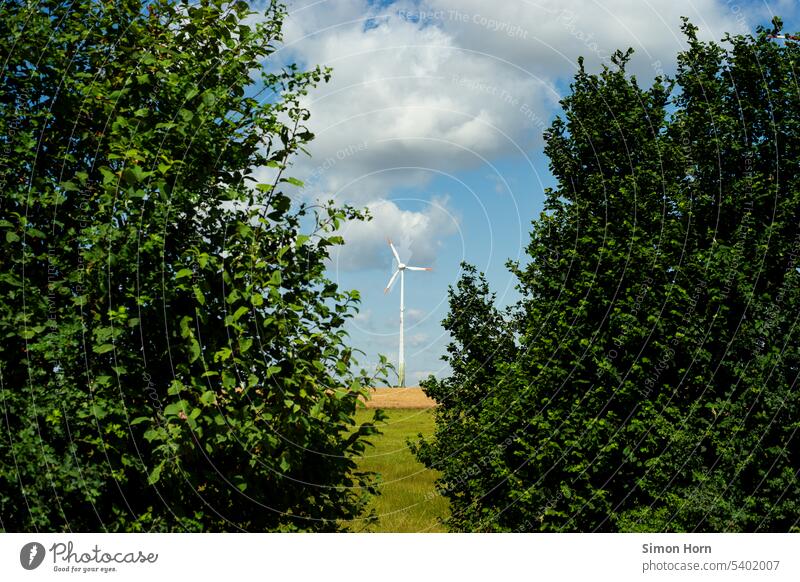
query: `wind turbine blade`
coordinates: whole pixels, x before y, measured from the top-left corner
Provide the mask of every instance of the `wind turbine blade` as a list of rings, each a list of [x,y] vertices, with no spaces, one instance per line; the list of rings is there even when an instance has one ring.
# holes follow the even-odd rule
[[[391,240],[387,238],[387,241],[396,260],[397,260],[398,264],[402,264],[398,253],[393,244]]]
[[[387,293],[389,292],[400,271],[398,269],[392,276],[389,281],[386,287],[384,292]]]
[[[406,266],[406,269],[414,271],[432,271],[432,268],[414,267],[410,266]]]

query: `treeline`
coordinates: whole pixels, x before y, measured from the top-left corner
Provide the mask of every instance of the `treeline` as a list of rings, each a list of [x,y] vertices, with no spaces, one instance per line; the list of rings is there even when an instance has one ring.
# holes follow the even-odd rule
[[[800,366],[800,273],[800,98],[797,75],[800,53],[797,43],[772,40],[782,25],[777,19],[774,31],[760,29],[755,36],[727,36],[722,44],[698,41],[696,27],[685,20],[683,29],[689,47],[679,55],[675,79],[661,78],[645,89],[625,69],[632,52],[614,54],[613,64],[592,75],[581,65],[558,117],[546,133],[546,151],[558,186],[546,192],[545,209],[533,225],[525,264],[510,264],[523,298],[507,312],[499,312],[484,278],[467,264],[462,279],[450,290],[450,313],[443,324],[453,337],[446,359],[454,371],[449,378],[425,382],[426,393],[438,401],[436,435],[415,448],[426,466],[442,471],[439,489],[451,502],[450,529],[462,531],[797,531],[800,512],[800,393],[797,383]],[[513,434],[513,443],[498,449]]]

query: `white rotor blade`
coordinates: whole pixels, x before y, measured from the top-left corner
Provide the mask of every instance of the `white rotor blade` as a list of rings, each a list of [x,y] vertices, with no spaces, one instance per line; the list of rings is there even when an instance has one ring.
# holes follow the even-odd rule
[[[398,252],[397,251],[389,238],[387,241],[395,258],[399,264],[401,263]]]
[[[432,268],[414,267],[410,266],[406,266],[406,269],[414,271],[432,271]]]
[[[395,271],[395,272],[390,279],[386,287],[384,292],[387,293],[389,292],[400,271],[398,270],[399,271]]]

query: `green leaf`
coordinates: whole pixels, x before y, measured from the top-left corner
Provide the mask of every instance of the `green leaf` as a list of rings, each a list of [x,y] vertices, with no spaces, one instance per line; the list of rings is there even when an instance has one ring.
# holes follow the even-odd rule
[[[248,307],[243,306],[241,307],[240,307],[234,312],[233,317],[233,321],[238,321],[243,315],[249,311]]]
[[[112,351],[114,349],[114,345],[109,343],[110,344],[103,344],[98,346],[94,346],[93,350],[95,353],[102,354]]]
[[[148,484],[153,485],[159,481],[163,465],[164,464],[158,464],[149,475],[148,480]]]
[[[239,341],[239,350],[241,354],[245,353],[249,350],[253,343],[253,338],[241,338]]]
[[[201,348],[199,343],[193,336],[190,341],[190,355],[189,359],[190,363],[196,362],[201,355]]]
[[[107,411],[102,407],[94,403],[91,407],[91,416],[96,419],[100,420],[106,417]]]
[[[125,168],[122,175],[123,179],[129,184],[136,184],[143,181],[147,177],[152,173],[150,172],[145,172],[139,165],[135,165],[130,167]]]
[[[105,166],[98,168],[103,176],[103,184],[105,185],[110,184],[114,182],[117,182],[119,178],[117,174],[111,171],[111,169]]]
[[[229,304],[233,304],[239,300],[241,296],[240,292],[236,289],[234,289],[226,298],[226,302]]]
[[[164,409],[164,416],[177,416],[180,412],[184,410],[184,406],[182,402],[178,403],[174,403],[167,405]]]
[[[312,407],[309,414],[313,418],[319,418],[322,409],[324,405],[325,401],[324,399],[319,399]]]
[[[196,301],[202,305],[205,305],[205,297],[202,291],[197,285],[193,285],[193,292],[195,296]]]

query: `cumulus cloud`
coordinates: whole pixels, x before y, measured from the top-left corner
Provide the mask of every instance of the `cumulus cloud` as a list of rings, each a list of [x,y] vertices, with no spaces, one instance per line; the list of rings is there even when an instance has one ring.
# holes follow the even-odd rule
[[[306,104],[313,112],[310,124],[317,137],[309,148],[314,157],[298,164],[299,177],[312,176],[315,183],[313,194],[333,194],[352,200],[374,200],[376,188],[424,185],[432,175],[423,168],[447,173],[484,164],[486,160],[512,152],[524,152],[540,144],[541,133],[552,116],[559,97],[557,83],[572,76],[578,56],[584,55],[591,68],[608,61],[614,50],[633,46],[641,53],[634,61],[634,71],[648,77],[669,69],[684,41],[679,30],[681,15],[690,16],[701,28],[701,34],[711,39],[752,26],[752,17],[744,9],[719,0],[692,0],[669,2],[610,0],[603,3],[586,0],[511,1],[487,4],[484,0],[429,0],[421,2],[400,1],[385,5],[359,0],[341,0],[322,2],[292,2],[285,27],[285,59],[334,67],[333,80],[308,94]]]
[[[571,75],[578,57],[584,56],[588,66],[596,69],[602,63],[607,63],[615,50],[635,49],[639,55],[633,64],[634,71],[652,76],[656,61],[667,67],[684,43],[680,30],[681,17],[686,16],[700,27],[700,36],[707,39],[719,39],[727,32],[737,33],[755,28],[755,8],[744,3],[727,0],[675,0],[667,3],[654,0],[542,0],[535,2],[516,0],[499,3],[487,3],[483,0],[428,0],[417,4],[419,13],[437,15],[442,27],[452,35],[455,43],[508,61],[549,79]]]
[[[350,222],[343,226],[341,233],[347,244],[335,247],[329,264],[333,270],[348,271],[370,269],[390,270],[393,259],[385,239],[391,239],[403,261],[416,266],[433,266],[443,239],[458,231],[459,218],[447,197],[435,197],[420,211],[402,210],[395,202],[386,200],[376,201],[366,204],[373,220]]]
[[[541,153],[541,135],[558,109],[559,89],[573,74],[578,56],[584,55],[589,67],[596,69],[616,50],[633,46],[638,52],[631,69],[641,78],[671,71],[676,52],[683,46],[679,17],[686,15],[700,26],[702,38],[719,38],[726,31],[738,32],[754,26],[755,12],[729,0],[679,0],[667,3],[650,0],[558,0],[486,2],[482,0],[402,0],[391,3],[377,3],[366,0],[297,0],[290,2],[281,55],[287,62],[333,67],[333,80],[309,92],[303,103],[313,112],[309,125],[316,137],[308,148],[311,155],[297,160],[291,174],[307,183],[296,195],[308,199],[331,199],[368,206],[376,216],[370,224],[349,226],[344,236],[350,243],[333,258],[336,267],[346,270],[387,267],[388,259],[380,244],[387,234],[406,245],[411,262],[433,263],[442,238],[455,232],[455,220],[431,207],[421,210],[401,209],[393,195],[398,189],[418,189],[423,200],[431,196],[425,190],[435,177],[455,177],[460,171],[490,166],[499,159],[512,155],[528,164]]]
[[[292,5],[286,28],[286,59],[334,67],[332,81],[311,92],[304,104],[313,112],[309,124],[316,137],[309,148],[312,158],[300,161],[296,169],[299,178],[313,185],[306,194],[362,201],[375,199],[375,193],[399,186],[423,187],[433,176],[485,164],[486,160],[508,152],[524,152],[540,138],[548,112],[559,98],[551,83],[516,66],[457,44],[451,31],[445,27],[409,19],[402,11],[411,12],[411,4],[399,3],[381,7],[351,0],[343,1]]]

